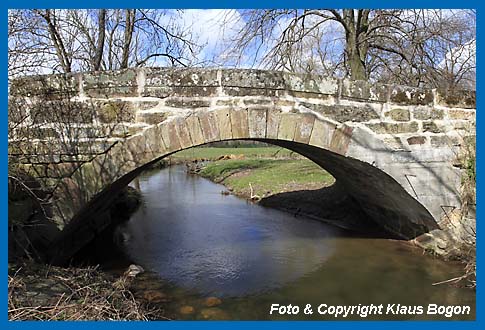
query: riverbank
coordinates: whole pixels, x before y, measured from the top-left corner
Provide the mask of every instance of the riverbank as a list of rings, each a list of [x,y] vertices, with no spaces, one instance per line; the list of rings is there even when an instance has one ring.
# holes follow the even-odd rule
[[[19,261],[14,264],[9,264],[8,275],[8,317],[10,321],[17,320],[155,320],[166,319],[162,306],[152,303],[152,301],[135,296],[131,289],[136,273],[133,266],[119,277],[102,271],[97,267],[55,267],[31,261]]]
[[[217,183],[223,184],[233,194],[239,197],[256,200],[282,193],[305,190],[315,190],[331,186],[336,180],[327,172],[311,161],[296,153],[280,147],[258,147],[208,147],[188,149],[172,155],[166,162],[170,164],[177,164],[186,163],[190,171]]]
[[[258,200],[275,194],[301,190],[315,190],[330,186],[334,183],[334,178],[315,164],[309,160],[303,159],[275,159],[250,158],[242,160],[234,159],[222,160],[206,164],[199,172],[200,175],[213,181],[224,185],[235,195],[249,199],[254,199]]]
[[[183,153],[169,162],[186,163],[189,173],[194,173],[226,187],[222,194],[231,194],[258,203],[263,206],[281,210],[291,214],[310,218],[358,233],[375,237],[394,237],[380,228],[373,222],[363,215],[359,207],[352,198],[348,196],[343,188],[334,184],[336,180],[327,172],[310,160],[285,149],[270,147],[240,148],[197,148],[191,153]]]

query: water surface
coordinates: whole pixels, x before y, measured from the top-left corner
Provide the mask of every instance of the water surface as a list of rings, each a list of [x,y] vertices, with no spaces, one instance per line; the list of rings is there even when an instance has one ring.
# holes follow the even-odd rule
[[[243,319],[332,319],[318,315],[277,316],[269,314],[271,303],[318,306],[323,303],[331,305],[386,304],[417,305],[426,306],[431,303],[443,305],[472,305],[472,315],[455,317],[454,319],[474,319],[475,293],[471,290],[444,285],[436,286],[431,284],[461,275],[461,265],[444,262],[430,257],[402,242],[385,239],[361,238],[329,225],[260,206],[230,195],[220,194],[224,187],[197,176],[187,175],[183,165],[145,173],[138,179],[145,203],[120,230],[124,237],[123,250],[137,263],[156,274],[161,282],[170,284],[165,289],[178,298],[170,306],[174,314],[179,307],[188,304],[195,307],[195,313],[180,318],[206,318],[207,308],[203,306],[203,298],[210,296],[221,297],[223,304],[210,310],[218,318]],[[437,316],[419,315],[384,315],[376,319],[429,319]]]

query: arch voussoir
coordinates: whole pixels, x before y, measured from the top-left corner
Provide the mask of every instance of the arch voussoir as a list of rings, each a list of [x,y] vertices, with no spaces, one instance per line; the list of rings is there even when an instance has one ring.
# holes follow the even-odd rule
[[[266,136],[267,120],[267,109],[263,108],[256,108],[254,109],[248,109],[248,114],[249,138],[263,138]]]
[[[248,110],[243,108],[244,109],[232,109],[230,116],[231,121],[232,135],[233,139],[245,139],[249,138],[249,127],[248,114]]]
[[[314,122],[313,127],[309,141],[310,145],[318,147],[325,149],[330,149],[330,147],[333,135],[336,129],[336,124],[316,118]]]
[[[226,140],[231,139],[233,138],[231,120],[230,115],[231,109],[229,108],[224,108],[222,109],[214,110],[217,121],[219,133],[219,138],[222,140]]]
[[[281,113],[281,117],[278,129],[278,133],[277,138],[279,140],[293,141],[295,136],[295,132],[297,123],[298,114],[294,113]]]
[[[297,122],[295,132],[294,141],[306,144],[308,144],[313,130],[314,123],[316,119],[316,115],[304,113],[299,115],[300,118],[297,119]]]
[[[219,126],[216,115],[213,111],[203,111],[198,114],[203,136],[206,143],[209,142],[220,141],[220,135]]]

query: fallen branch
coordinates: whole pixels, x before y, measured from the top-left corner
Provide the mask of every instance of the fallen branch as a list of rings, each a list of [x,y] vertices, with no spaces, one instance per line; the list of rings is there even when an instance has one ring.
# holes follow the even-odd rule
[[[249,183],[250,191],[250,199],[253,201],[257,201],[261,200],[261,197],[259,195],[255,195],[253,191],[253,189],[251,183]]]

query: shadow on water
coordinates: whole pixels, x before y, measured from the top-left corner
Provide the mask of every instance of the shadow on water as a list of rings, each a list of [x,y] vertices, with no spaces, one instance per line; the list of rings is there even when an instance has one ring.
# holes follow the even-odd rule
[[[431,284],[459,275],[462,267],[426,256],[405,241],[393,240],[362,217],[344,196],[318,207],[308,201],[341,196],[335,187],[324,190],[287,193],[261,201],[263,207],[230,195],[221,194],[223,187],[200,177],[186,174],[184,166],[173,166],[165,169],[148,172],[139,177],[139,187],[144,201],[130,218],[104,234],[83,253],[105,269],[117,273],[123,272],[130,263],[137,263],[150,271],[137,278],[136,285],[142,297],[147,288],[161,290],[172,299],[164,308],[176,318],[191,319],[333,319],[325,316],[282,316],[268,315],[272,303],[300,305],[313,304],[392,304],[425,305],[430,303],[458,305],[465,304],[473,307],[473,315],[459,317],[474,319],[475,291],[446,286],[435,286]],[[368,230],[363,233],[346,230],[312,219],[321,214],[323,208],[334,210],[326,212],[330,222],[344,219],[347,225],[357,224]],[[204,299],[209,296],[222,298],[222,305],[208,309]],[[386,315],[385,319],[411,319],[416,317],[411,315]],[[271,208],[283,204],[288,213]],[[186,306],[194,308],[194,313],[183,314],[179,310],[192,310]],[[116,206],[118,214],[128,214]],[[417,317],[421,319],[433,318],[425,315]],[[300,210],[306,206],[306,214]]]

